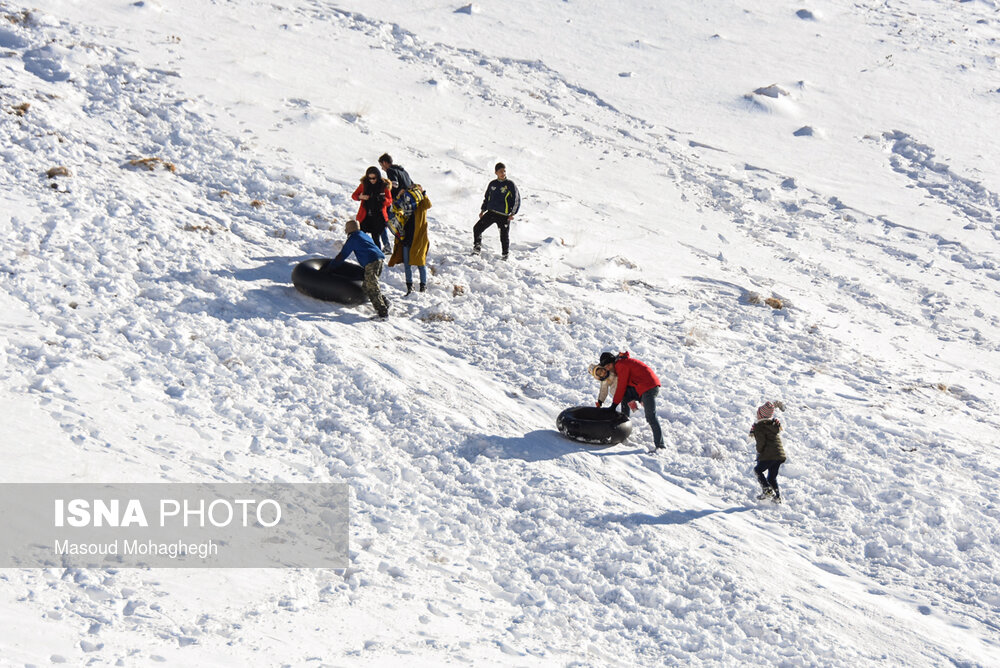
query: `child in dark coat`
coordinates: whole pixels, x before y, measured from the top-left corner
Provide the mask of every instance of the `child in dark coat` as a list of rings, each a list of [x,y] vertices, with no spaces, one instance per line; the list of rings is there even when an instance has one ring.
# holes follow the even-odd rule
[[[775,406],[784,411],[784,405],[779,401],[774,402],[768,401],[757,409],[757,421],[750,427],[750,435],[756,440],[757,462],[754,471],[762,487],[762,492],[757,498],[761,500],[771,498],[776,503],[780,503],[781,499],[777,479],[779,468],[787,460],[780,434],[782,427],[780,421],[774,417]]]

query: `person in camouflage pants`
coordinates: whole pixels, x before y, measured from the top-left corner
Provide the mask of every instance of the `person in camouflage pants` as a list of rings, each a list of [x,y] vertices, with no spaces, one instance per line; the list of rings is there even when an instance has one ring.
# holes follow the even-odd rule
[[[348,238],[340,252],[326,265],[326,271],[331,271],[346,260],[353,252],[357,258],[358,262],[364,269],[363,290],[368,297],[379,317],[384,319],[388,317],[388,300],[382,295],[379,282],[385,256],[367,233],[361,232],[359,223],[355,220],[351,220],[346,223],[345,230]]]
[[[383,267],[383,260],[373,260],[364,266],[364,276],[362,287],[379,316],[383,318],[388,318],[388,302],[381,292],[379,281]]]

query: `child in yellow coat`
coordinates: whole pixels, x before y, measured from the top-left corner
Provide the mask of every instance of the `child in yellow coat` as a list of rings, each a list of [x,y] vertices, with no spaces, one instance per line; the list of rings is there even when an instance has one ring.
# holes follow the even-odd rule
[[[413,288],[412,265],[418,268],[420,280],[419,291],[424,293],[427,283],[426,260],[429,244],[427,218],[427,210],[432,206],[430,201],[419,185],[414,185],[411,192],[415,191],[421,197],[415,203],[412,214],[408,216],[402,211],[405,221],[400,228],[396,226],[396,242],[388,265],[391,267],[402,262],[404,266],[406,284],[407,288],[406,295],[410,294]]]

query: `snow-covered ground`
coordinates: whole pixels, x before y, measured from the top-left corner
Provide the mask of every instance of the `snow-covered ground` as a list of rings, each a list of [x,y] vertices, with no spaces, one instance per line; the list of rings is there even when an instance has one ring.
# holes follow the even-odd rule
[[[4,664],[233,665],[1000,665],[1000,463],[1000,162],[1000,7],[992,0],[629,3],[541,0],[477,3],[363,1],[38,0],[29,5],[0,0],[0,458],[4,482],[347,482],[351,490],[351,566],[345,570],[5,570],[0,589],[0,655]],[[298,295],[288,278],[297,261],[339,249],[356,181],[384,150],[405,166],[432,199],[429,291],[404,297],[401,267],[383,275],[393,317],[375,323],[369,305],[346,309]],[[652,439],[641,417],[623,446],[594,450],[559,437],[553,419],[565,407],[594,401],[598,387],[585,371],[603,350],[628,350],[658,371],[666,453],[647,455]],[[782,506],[757,503],[747,432],[757,404],[778,397],[787,404]],[[500,262],[495,228],[486,232],[483,257],[469,257],[472,223],[497,160],[522,191],[510,263]]]

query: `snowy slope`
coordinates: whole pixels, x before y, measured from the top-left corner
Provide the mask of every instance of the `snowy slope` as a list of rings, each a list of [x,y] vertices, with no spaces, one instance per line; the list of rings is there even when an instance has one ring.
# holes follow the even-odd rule
[[[582,1],[455,5],[432,1],[175,3],[41,1],[29,7],[0,0],[0,187],[5,194],[0,243],[0,441],[5,481],[343,481],[352,487],[351,567],[344,571],[10,570],[4,573],[0,643],[7,662],[211,665],[582,664],[994,665],[1000,660],[994,620],[1000,607],[997,437],[999,300],[996,41],[1000,19],[995,2],[701,3],[695,8]],[[383,276],[394,317],[371,323],[369,306],[345,310],[298,295],[287,280],[295,262],[339,248],[356,181],[384,150],[406,166],[432,199],[429,292],[402,297],[402,270]],[[626,445],[593,451],[558,437],[553,417],[566,406],[593,401],[597,388],[585,371],[602,350],[628,349],[658,370],[667,453],[648,456],[649,430],[640,419]],[[786,401],[785,506],[757,504],[746,432],[757,404],[771,397]],[[497,159],[523,191],[523,213],[512,228],[514,261],[501,263],[494,229],[481,258],[468,257],[472,222]],[[769,296],[784,301],[778,311],[757,302]]]

